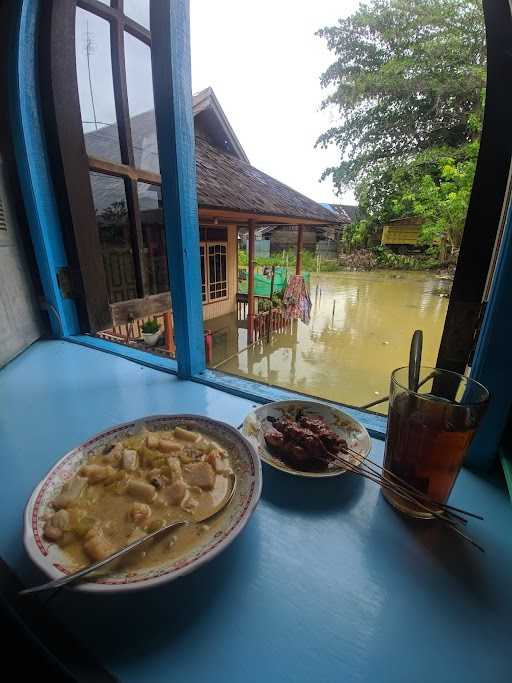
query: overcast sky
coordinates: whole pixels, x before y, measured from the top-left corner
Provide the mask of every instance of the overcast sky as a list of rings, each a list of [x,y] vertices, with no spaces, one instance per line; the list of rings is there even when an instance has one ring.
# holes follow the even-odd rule
[[[330,179],[319,182],[323,169],[338,163],[339,155],[334,148],[323,150],[313,146],[321,133],[336,122],[336,112],[319,111],[324,94],[319,83],[320,74],[334,61],[324,41],[315,35],[317,29],[335,24],[339,18],[351,14],[359,4],[359,0],[260,0],[256,3],[245,0],[190,0],[191,13],[192,69],[193,92],[211,86],[252,164],[261,170],[317,201],[353,203],[353,195],[347,192],[341,199],[335,195]]]
[[[330,180],[319,182],[323,169],[339,162],[339,154],[334,147],[324,150],[313,147],[319,135],[337,121],[336,110],[320,111],[320,104],[325,95],[320,86],[319,76],[333,62],[333,56],[315,33],[320,27],[336,25],[338,19],[351,13],[359,6],[357,0],[202,0],[191,0],[192,82],[194,93],[208,86],[213,88],[235,132],[253,165],[319,202],[353,202],[352,193],[346,193],[341,200],[336,197]],[[78,82],[84,129],[88,131],[116,121],[111,66],[108,22],[78,8],[76,29]],[[131,117],[150,108],[153,102],[149,48],[128,35],[125,43],[129,106]],[[125,0],[125,12],[142,23],[148,23],[147,4],[139,0]],[[112,160],[120,161],[118,140],[112,139]],[[88,53],[91,80],[88,75]]]

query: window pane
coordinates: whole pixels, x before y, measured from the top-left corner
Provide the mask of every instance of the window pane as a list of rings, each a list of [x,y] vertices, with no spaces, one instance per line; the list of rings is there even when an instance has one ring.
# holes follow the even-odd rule
[[[142,169],[159,172],[159,165],[156,132],[152,78],[151,57],[149,46],[125,32],[125,55],[128,99],[135,162],[135,166]]]
[[[87,11],[77,8],[75,43],[77,75],[81,115],[87,153],[92,156],[116,162],[121,160],[115,106],[110,46],[110,35],[109,22]]]
[[[119,178],[91,172],[90,178],[105,271],[109,298],[110,303],[132,299],[137,297],[135,269],[128,216],[124,181]]]
[[[161,190],[160,186],[142,183],[138,183],[138,191],[139,205],[142,227],[144,258],[144,272],[147,294],[155,294],[169,291],[169,284],[166,247],[163,219],[163,210],[161,204]]]
[[[150,28],[149,0],[124,0],[124,14],[148,29]]]

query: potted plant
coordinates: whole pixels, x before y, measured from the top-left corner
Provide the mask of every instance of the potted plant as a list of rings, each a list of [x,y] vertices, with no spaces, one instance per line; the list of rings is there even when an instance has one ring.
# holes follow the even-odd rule
[[[150,346],[154,346],[157,342],[161,334],[160,326],[155,318],[144,323],[142,327],[143,338],[145,343]]]

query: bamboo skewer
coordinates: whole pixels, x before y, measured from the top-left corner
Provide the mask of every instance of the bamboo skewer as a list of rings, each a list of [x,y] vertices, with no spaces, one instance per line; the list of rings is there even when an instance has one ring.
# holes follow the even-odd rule
[[[386,475],[396,480],[400,485],[402,487],[406,489],[412,494],[421,498],[435,506],[441,507],[451,514],[455,513],[459,513],[468,516],[481,520],[485,519],[482,516],[472,512],[446,504],[439,503],[430,498],[427,494],[417,489],[413,486],[385,467],[367,457],[367,458],[360,462],[367,467],[369,463],[376,468],[383,471]],[[361,459],[361,454],[347,446],[347,451]],[[456,514],[453,516],[458,517]]]
[[[441,511],[434,510],[419,499],[414,491],[409,491],[403,486],[399,486],[392,483],[381,474],[375,472],[368,467],[366,471],[361,468],[362,460],[356,465],[351,461],[338,454],[332,454],[335,459],[346,467],[351,472],[369,480],[413,503],[432,515],[437,519],[444,522],[455,532],[482,552],[484,552],[484,548],[477,543],[463,532],[458,525],[456,521],[446,514],[466,523],[468,522],[458,515],[454,515],[450,510],[445,510],[443,505],[431,500],[432,504],[441,507]],[[360,458],[362,455],[351,449],[347,449]],[[424,493],[419,492],[423,498],[429,498]],[[471,516],[480,517],[469,512]],[[382,467],[375,463],[376,468]],[[408,486],[413,489],[414,488],[404,482]]]
[[[394,473],[390,470],[366,457],[366,461],[379,468],[389,476],[391,477],[407,488],[416,495],[420,496],[426,500],[432,500],[432,504],[438,505],[448,511],[459,513],[472,517],[476,519],[483,520],[483,516],[446,504],[441,504],[434,501],[425,493],[417,489]],[[350,449],[354,455],[358,455],[356,451]]]
[[[396,487],[389,483],[382,475],[372,474],[366,472],[359,467],[355,465],[350,461],[340,456],[334,456],[336,460],[343,464],[348,470],[371,481],[392,492],[397,494],[406,500],[412,502],[425,510],[441,521],[445,522],[447,526],[482,552],[484,552],[484,548],[477,543],[462,531],[455,521],[446,516],[441,512],[433,510],[424,504],[412,495],[402,490],[398,491]]]

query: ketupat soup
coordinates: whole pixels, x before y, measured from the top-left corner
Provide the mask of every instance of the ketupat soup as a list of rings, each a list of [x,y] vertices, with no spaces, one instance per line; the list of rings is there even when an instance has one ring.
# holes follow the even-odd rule
[[[229,453],[212,439],[201,433],[178,427],[168,431],[146,431],[110,444],[92,453],[87,462],[51,502],[52,509],[46,516],[44,535],[47,540],[56,543],[68,556],[73,570],[109,556],[117,550],[172,521],[202,519],[216,511],[228,493],[233,471]],[[132,569],[152,566],[179,555],[189,548],[208,527],[200,524],[193,527],[184,527],[148,544],[122,558],[122,564]]]

